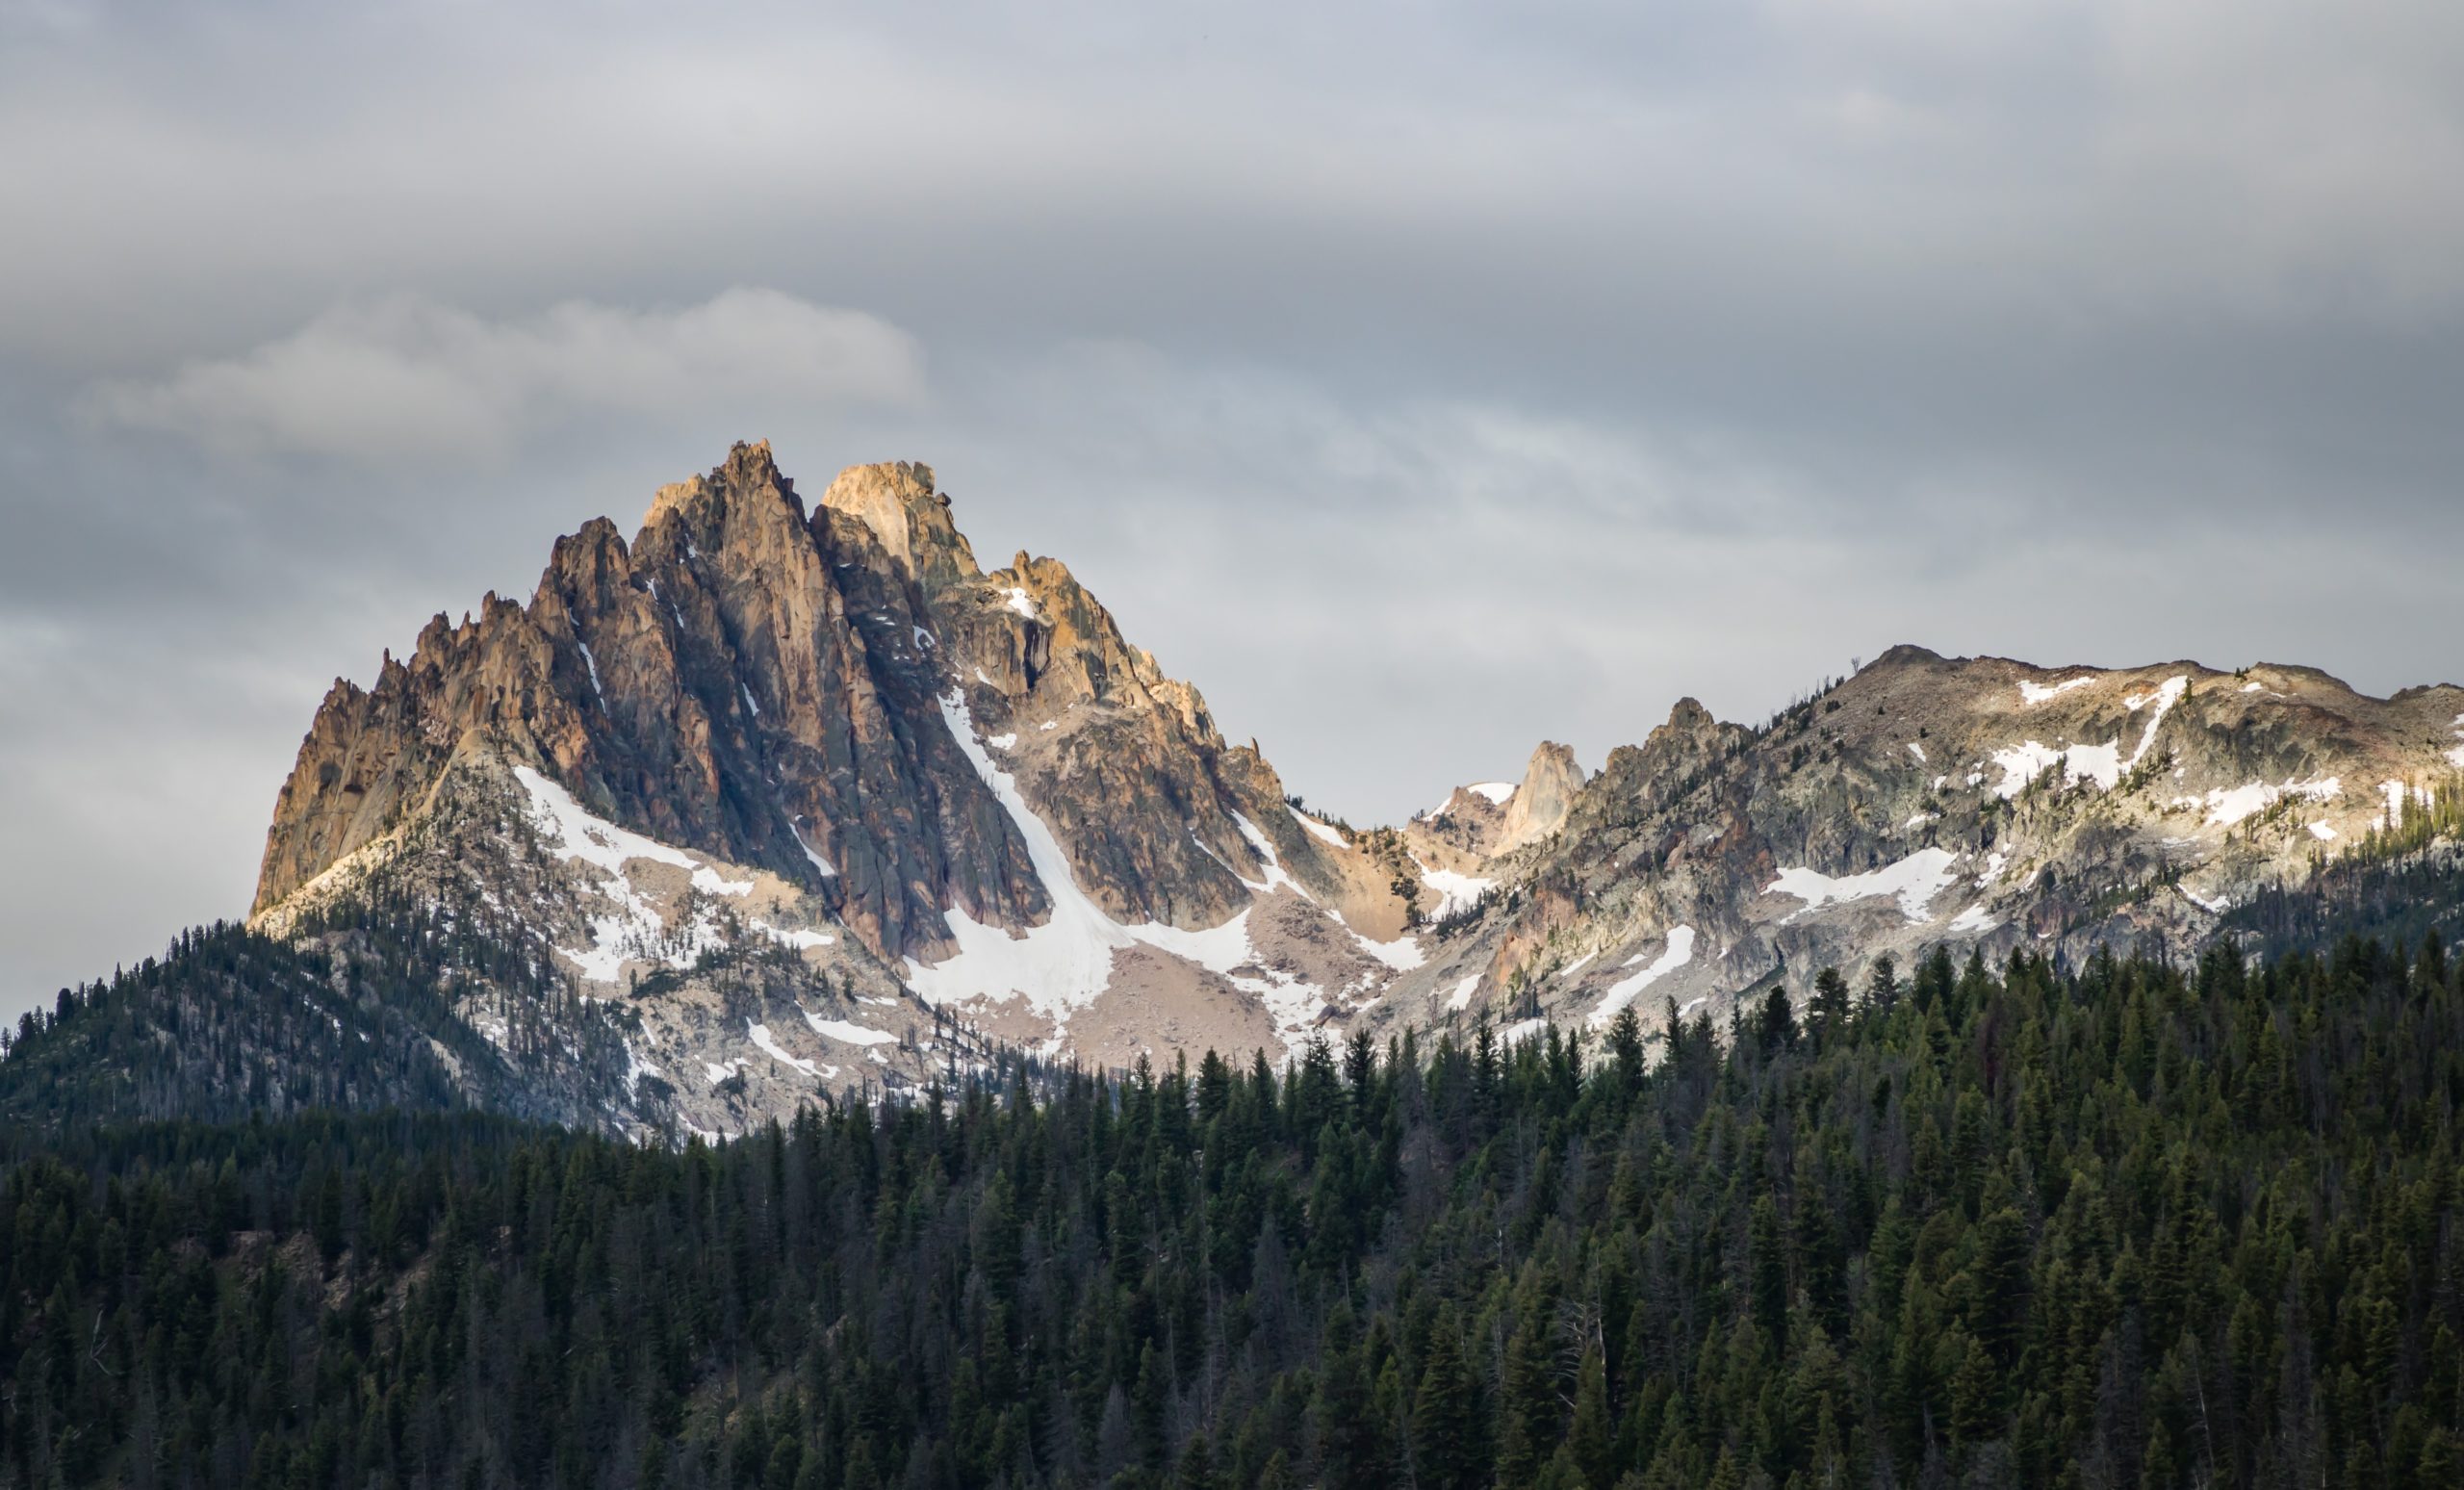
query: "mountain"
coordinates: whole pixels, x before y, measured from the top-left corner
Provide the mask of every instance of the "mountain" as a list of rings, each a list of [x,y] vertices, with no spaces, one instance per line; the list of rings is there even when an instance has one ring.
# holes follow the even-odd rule
[[[1694,700],[1588,773],[1565,744],[1541,742],[1518,781],[1471,784],[1403,825],[1359,829],[1304,809],[1256,746],[1227,742],[1195,687],[1167,676],[1055,558],[983,570],[928,466],[850,467],[808,504],[757,443],[656,496],[629,542],[604,518],[557,542],[533,595],[430,621],[407,660],[385,656],[371,687],[336,681],[277,799],[250,918],[72,999],[0,1069],[0,1108],[158,1116],[286,1104],[474,1106],[629,1135],[741,1132],[827,1093],[912,1086],[1013,1062],[1121,1067],[1213,1049],[1291,1058],[1318,1035],[1606,1029],[1630,1009],[1656,1038],[1670,1010],[1720,1019],[1778,988],[1802,1003],[1824,967],[1860,981],[1937,946],[2077,965],[2100,944],[2168,955],[2292,945],[2328,926],[2454,933],[2464,889],[2464,689],[2443,684],[2373,700],[2305,667],[2050,668],[1900,647],[1756,727],[1718,722]]]
[[[1551,1019],[1598,1030],[1624,1009],[1729,1012],[1745,997],[1784,984],[1799,994],[1823,966],[1857,974],[1888,956],[1904,966],[1930,944],[1974,947],[1998,960],[2022,947],[2074,964],[2099,945],[2190,953],[2217,939],[2263,940],[2258,912],[2325,884],[2330,866],[2400,861],[2430,876],[2422,923],[2455,928],[2463,906],[2464,688],[2440,684],[2374,700],[2313,669],[2263,664],[2226,675],[2187,661],[2133,669],[2051,668],[1901,647],[1754,729],[1720,722],[1687,699],[1638,747],[1623,747],[1569,793],[1545,746],[1523,786],[1464,788],[1403,832],[1444,899],[1425,963],[1371,1013],[1373,1028]]]
[[[764,445],[740,445],[708,475],[660,490],[629,544],[603,519],[560,541],[527,604],[488,596],[474,618],[432,620],[408,661],[386,658],[372,688],[336,681],[274,809],[250,925],[268,936],[346,938],[351,906],[409,899],[480,938],[537,938],[536,975],[558,974],[617,1022],[632,1096],[588,1118],[729,1131],[831,1088],[914,1081],[981,1058],[993,1045],[1106,1065],[1190,1047],[1293,1049],[1309,1030],[1365,1005],[1419,958],[1391,863],[1287,805],[1282,782],[1255,748],[1226,742],[1195,688],[1166,676],[1059,561],[1019,555],[1005,570],[983,571],[926,466],[852,467],[808,508]],[[505,989],[475,979],[462,992],[467,1023],[501,1040]]]

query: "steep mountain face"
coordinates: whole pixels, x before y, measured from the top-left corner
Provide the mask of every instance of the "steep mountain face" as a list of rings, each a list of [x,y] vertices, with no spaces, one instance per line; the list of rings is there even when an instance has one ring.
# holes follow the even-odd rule
[[[659,491],[629,543],[603,518],[559,542],[526,604],[490,596],[457,626],[441,615],[366,688],[337,681],[277,801],[249,930],[207,938],[124,994],[100,992],[44,1050],[45,1070],[93,1066],[78,1101],[91,1109],[162,1114],[276,1090],[295,1102],[472,1104],[621,1133],[736,1132],[829,1092],[913,1085],[1014,1053],[1116,1066],[1210,1049],[1291,1056],[1314,1034],[1604,1026],[1629,1008],[1656,1032],[1671,1010],[1715,1019],[1778,985],[1798,998],[1826,965],[1858,979],[1935,946],[2082,959],[2099,943],[2184,952],[2225,938],[2251,948],[2340,921],[2464,930],[2464,690],[2442,685],[2372,700],[2306,668],[2046,668],[1902,648],[1756,729],[1717,721],[1691,700],[1593,774],[1544,741],[1518,781],[1475,783],[1402,826],[1357,831],[1304,811],[1256,748],[1227,743],[1195,688],[1166,676],[1058,560],[1024,555],[984,571],[926,466],[852,467],[809,505],[757,444],[702,476]],[[203,1014],[248,979],[262,1021]]]
[[[1270,765],[1222,738],[1196,689],[1165,676],[1058,561],[1019,555],[1007,569],[983,572],[927,467],[901,463],[847,470],[809,510],[762,445],[750,445],[707,475],[659,491],[629,545],[603,519],[561,541],[527,604],[491,596],[458,626],[437,616],[407,662],[387,657],[372,689],[338,681],[310,730],[271,824],[251,924],[274,936],[356,904],[407,895],[476,926],[515,925],[543,934],[552,968],[616,1012],[641,1099],[622,1119],[730,1128],[834,1086],[918,1079],[994,1039],[1046,1055],[1119,1063],[1183,1046],[1286,1049],[1311,1028],[1373,998],[1418,957],[1388,868],[1330,827],[1294,812]]]
[[[1450,906],[1475,908],[1440,921],[1428,962],[1373,1011],[1373,1023],[1392,1027],[1496,1020],[1531,1029],[1543,1018],[1595,1030],[1630,1006],[1657,1029],[1668,1007],[1723,1017],[1743,996],[1784,982],[1796,996],[1825,965],[1860,975],[1885,956],[1904,965],[1933,944],[2000,956],[2018,946],[2078,960],[2099,943],[2189,951],[2220,937],[2255,941],[2254,901],[2300,891],[2332,860],[2410,856],[2442,890],[2433,916],[2456,922],[2457,773],[2464,770],[2464,690],[2442,684],[2372,700],[2313,669],[2263,665],[2227,676],[2188,662],[2127,670],[2042,669],[1997,658],[1952,659],[1905,646],[1757,730],[1720,723],[1688,699],[1639,747],[1624,747],[1569,795],[1561,820],[1518,844],[1503,823],[1528,784],[1499,808],[1472,789],[1408,831],[1413,843],[1486,850],[1478,864],[1449,863]]]

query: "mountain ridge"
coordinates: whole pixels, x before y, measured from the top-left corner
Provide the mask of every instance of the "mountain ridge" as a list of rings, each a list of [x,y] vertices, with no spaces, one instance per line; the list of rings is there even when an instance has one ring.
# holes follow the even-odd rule
[[[2050,667],[1900,645],[1757,727],[1721,722],[1693,698],[1587,773],[1565,745],[1541,741],[1518,781],[1474,783],[1403,824],[1354,830],[1308,813],[1256,746],[1228,743],[1195,685],[1168,677],[1059,559],[1027,554],[985,571],[927,464],[850,466],[809,505],[762,442],[654,495],[630,542],[603,516],[558,539],[527,603],[490,594],[458,625],[439,613],[368,688],[339,678],[316,714],[273,811],[249,925],[270,938],[323,947],[339,983],[426,957],[421,938],[515,950],[439,964],[424,1035],[480,1106],[544,1091],[558,1119],[628,1132],[735,1131],[833,1092],[934,1081],[1005,1050],[1117,1067],[1217,1048],[1292,1057],[1320,1035],[1604,1027],[1624,1011],[1729,1009],[1832,964],[1852,974],[1943,944],[2076,960],[2099,944],[2191,948],[2258,936],[2235,909],[2309,885],[2323,865],[2442,813],[2464,758],[2464,689],[2434,683],[2372,700],[2312,667]],[[407,907],[413,931],[371,933],[374,906]]]

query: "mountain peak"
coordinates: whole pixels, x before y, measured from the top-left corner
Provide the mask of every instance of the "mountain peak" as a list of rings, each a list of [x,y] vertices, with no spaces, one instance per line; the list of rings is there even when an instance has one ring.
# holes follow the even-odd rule
[[[822,495],[821,508],[853,519],[869,531],[893,560],[932,590],[980,573],[970,547],[954,524],[949,497],[936,488],[933,468],[921,462],[898,461],[851,466],[841,471]]]
[[[1585,774],[1577,762],[1569,745],[1544,740],[1534,749],[1522,781],[1507,803],[1498,852],[1502,853],[1541,838],[1563,823],[1574,796],[1585,781]]]
[[[671,512],[692,513],[705,504],[731,508],[747,500],[779,503],[791,511],[799,524],[805,520],[805,509],[792,481],[775,464],[768,441],[734,443],[725,460],[706,474],[658,488],[640,525],[645,531],[654,527]]]
[[[1911,643],[1901,643],[1893,646],[1867,665],[1867,669],[1938,663],[1944,660],[1941,655],[1922,646]]]

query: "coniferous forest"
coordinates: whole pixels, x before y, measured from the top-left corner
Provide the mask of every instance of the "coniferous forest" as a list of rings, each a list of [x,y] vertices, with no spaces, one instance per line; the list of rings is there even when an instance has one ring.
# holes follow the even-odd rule
[[[2464,970],[2439,949],[2354,940],[2251,967],[2220,951],[2189,967],[2102,956],[2072,973],[2021,954],[2000,968],[1940,956],[1854,989],[1832,974],[1758,1004],[1732,1029],[1624,1018],[1598,1038],[1313,1048],[1286,1072],[1253,1060],[1031,1084],[1018,1073],[889,1107],[840,1106],[723,1146],[642,1147],[477,1116],[301,1116],[232,1125],[130,1124],[13,1138],[0,1180],[0,1482],[154,1486],[1200,1487],[2451,1486],[2464,1481]]]

